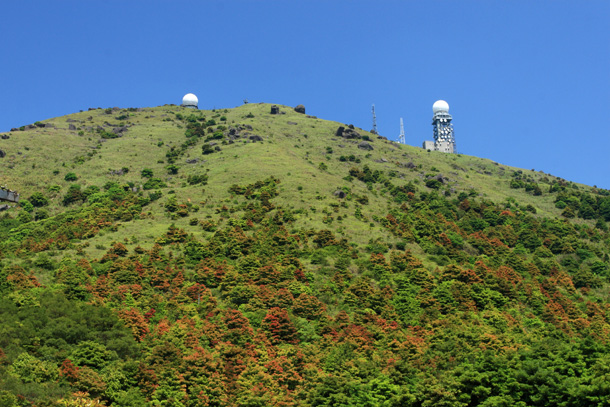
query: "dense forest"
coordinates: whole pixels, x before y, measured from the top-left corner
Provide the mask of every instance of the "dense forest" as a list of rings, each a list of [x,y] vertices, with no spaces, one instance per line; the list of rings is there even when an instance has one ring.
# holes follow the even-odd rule
[[[67,116],[80,125],[81,115],[130,124],[119,136],[108,126],[74,129],[75,136],[103,146],[78,160],[36,164],[36,170],[52,174],[51,179],[27,183],[33,166],[18,163],[19,155],[0,161],[8,182],[22,182],[20,204],[0,214],[0,406],[579,406],[610,406],[610,191],[582,186],[545,174],[475,161],[405,147],[355,128],[354,132],[375,148],[373,153],[322,129],[307,130],[300,120],[323,122],[291,111],[285,117],[268,115],[269,105],[190,115],[178,106],[117,112],[110,109]],[[151,138],[149,149],[159,156],[155,165],[112,162],[99,171],[93,165],[111,142],[126,142],[139,125],[146,133],[166,123],[173,126],[176,142]],[[294,161],[287,170],[243,149],[268,145],[284,152],[291,146],[316,181],[293,180]],[[229,180],[223,162],[238,154],[259,169]],[[62,121],[56,120],[47,138],[62,133]],[[15,130],[6,141],[13,141],[29,130]],[[490,184],[478,183],[477,177],[492,177]],[[281,128],[273,120],[294,120]],[[202,166],[187,167],[196,158]],[[331,121],[319,125],[337,128]]]

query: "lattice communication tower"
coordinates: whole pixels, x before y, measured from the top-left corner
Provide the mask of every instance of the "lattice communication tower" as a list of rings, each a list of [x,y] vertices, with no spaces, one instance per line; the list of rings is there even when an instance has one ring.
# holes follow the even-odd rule
[[[406,144],[405,137],[403,121],[403,118],[400,118],[400,127],[399,142],[403,144]]]
[[[372,108],[372,117],[373,127],[371,133],[378,134],[379,134],[377,128],[376,115],[375,110],[375,106],[373,103]]]

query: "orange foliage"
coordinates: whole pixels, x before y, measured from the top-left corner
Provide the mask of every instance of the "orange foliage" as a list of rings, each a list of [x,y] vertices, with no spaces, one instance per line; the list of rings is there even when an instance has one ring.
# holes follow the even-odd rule
[[[139,310],[132,308],[128,310],[123,310],[119,311],[118,315],[132,331],[136,340],[141,341],[147,335],[149,331],[148,324],[146,319]]]

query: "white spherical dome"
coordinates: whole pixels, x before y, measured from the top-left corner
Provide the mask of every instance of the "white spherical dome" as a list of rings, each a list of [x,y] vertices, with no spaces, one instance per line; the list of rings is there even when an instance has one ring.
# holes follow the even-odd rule
[[[449,111],[449,106],[447,102],[443,100],[437,100],[433,105],[433,113],[440,112],[440,111],[447,112]]]
[[[198,104],[198,99],[195,94],[189,93],[183,97],[182,104],[185,106],[197,106]]]

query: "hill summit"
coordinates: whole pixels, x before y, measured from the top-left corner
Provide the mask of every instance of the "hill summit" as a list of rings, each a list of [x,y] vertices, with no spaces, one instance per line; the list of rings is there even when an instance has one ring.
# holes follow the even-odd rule
[[[0,214],[0,398],[7,405],[142,405],[209,406],[263,405],[404,406],[602,405],[608,400],[610,307],[607,295],[610,275],[610,191],[580,185],[542,172],[515,168],[475,157],[429,151],[397,143],[348,124],[323,120],[286,105],[247,104],[233,109],[200,110],[177,106],[95,109],[31,124],[0,134],[0,184],[20,193],[19,205],[8,202]]]

